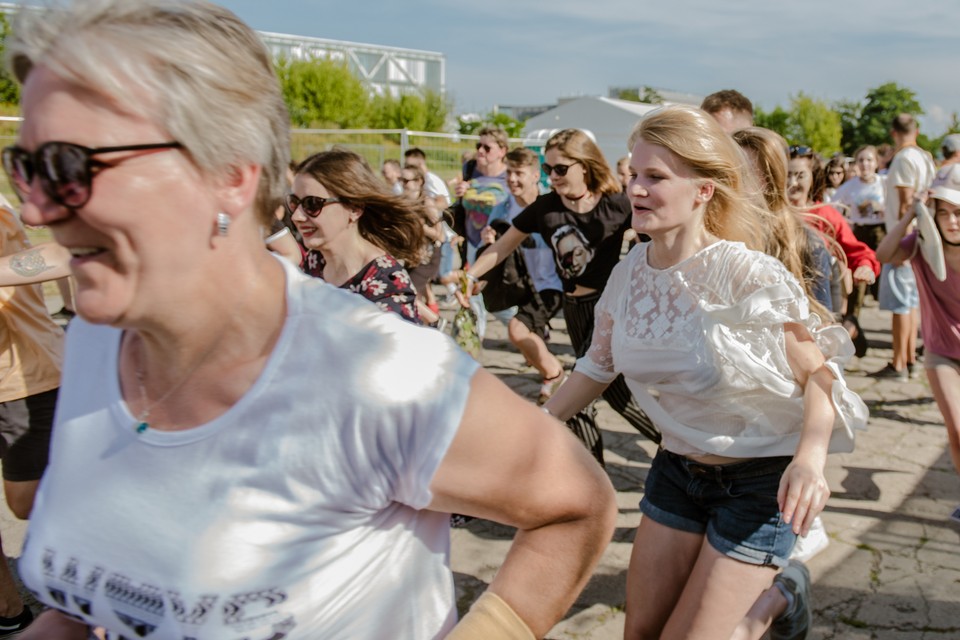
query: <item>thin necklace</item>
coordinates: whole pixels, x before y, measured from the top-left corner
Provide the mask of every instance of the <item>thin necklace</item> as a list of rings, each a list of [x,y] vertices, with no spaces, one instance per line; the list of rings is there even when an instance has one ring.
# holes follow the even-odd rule
[[[180,381],[175,384],[157,400],[152,403],[147,404],[147,396],[145,386],[145,376],[138,358],[138,362],[135,366],[135,375],[138,385],[142,403],[147,405],[136,417],[136,421],[134,428],[137,434],[142,434],[148,430],[150,426],[148,419],[151,411],[165,401],[176,391],[182,386],[207,358],[212,353],[215,342],[188,371],[181,377]]]

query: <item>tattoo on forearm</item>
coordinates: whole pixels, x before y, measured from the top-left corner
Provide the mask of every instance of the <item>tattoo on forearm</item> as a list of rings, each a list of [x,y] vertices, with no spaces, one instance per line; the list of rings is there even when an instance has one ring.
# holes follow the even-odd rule
[[[10,262],[10,268],[13,272],[22,277],[33,277],[39,274],[54,268],[46,263],[41,249],[32,249],[24,252],[12,258]]]

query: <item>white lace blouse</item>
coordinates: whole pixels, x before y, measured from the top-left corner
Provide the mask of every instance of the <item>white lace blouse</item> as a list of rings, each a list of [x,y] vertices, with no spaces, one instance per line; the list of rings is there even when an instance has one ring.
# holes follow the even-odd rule
[[[796,322],[808,327],[835,377],[831,394],[837,414],[830,451],[852,451],[854,428],[864,428],[868,410],[860,398],[845,386],[842,366],[854,352],[846,331],[838,325],[820,326],[820,317],[810,314],[802,287],[778,260],[737,243],[718,241],[672,268],[657,270],[647,264],[647,243],[637,245],[615,269],[596,308],[595,328],[591,348],[576,364],[576,370],[599,382],[610,382],[621,372],[636,399],[663,433],[663,447],[681,455],[711,454],[744,458],[794,455],[799,438],[803,413],[803,392],[792,374],[785,354],[784,322]]]

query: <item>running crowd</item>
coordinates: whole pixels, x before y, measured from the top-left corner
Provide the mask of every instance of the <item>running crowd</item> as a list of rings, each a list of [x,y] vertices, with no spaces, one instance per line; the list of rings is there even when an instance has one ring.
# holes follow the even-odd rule
[[[917,332],[922,330],[924,367],[947,427],[953,463],[960,466],[960,136],[946,137],[941,168],[916,145],[917,124],[905,114],[891,122],[891,152],[869,146],[829,159],[753,125],[750,100],[730,89],[709,96],[701,107],[666,105],[641,118],[624,144],[629,152],[612,170],[587,132],[557,131],[539,153],[509,146],[503,130],[486,128],[449,189],[417,148],[375,170],[358,154],[339,147],[290,162],[288,118],[268,50],[233,13],[202,0],[86,0],[20,14],[7,46],[10,67],[22,86],[23,125],[2,161],[22,207],[2,203],[3,378],[0,382],[0,450],[7,504],[30,525],[18,573],[47,610],[35,617],[21,600],[5,562],[0,570],[0,634],[47,639],[179,639],[541,638],[562,618],[585,586],[612,535],[617,511],[594,402],[601,397],[659,448],[646,479],[625,594],[627,638],[806,638],[811,625],[809,575],[803,562],[826,544],[819,516],[831,494],[823,474],[828,453],[851,451],[868,409],[844,381],[844,365],[868,349],[857,315],[868,293],[893,314],[894,360],[873,375],[901,379],[917,374]],[[450,529],[476,517],[515,527],[513,544],[488,588],[459,621],[449,563]],[[463,309],[474,341],[483,339],[488,314],[505,324],[510,340],[543,378],[537,404],[515,394],[439,329],[443,303]],[[47,314],[38,283],[69,275],[76,281],[75,312],[65,336]],[[578,360],[569,372],[550,349],[550,320],[562,312]],[[56,242],[30,247],[18,219],[49,228]]]

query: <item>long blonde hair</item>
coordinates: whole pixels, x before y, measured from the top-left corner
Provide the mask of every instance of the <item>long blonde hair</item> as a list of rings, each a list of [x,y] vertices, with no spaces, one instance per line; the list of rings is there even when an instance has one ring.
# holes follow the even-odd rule
[[[702,110],[686,105],[670,105],[651,112],[636,125],[628,140],[631,150],[639,140],[664,147],[675,155],[700,178],[707,180],[714,185],[714,196],[705,204],[704,223],[706,230],[715,236],[726,240],[742,242],[751,249],[763,251],[766,245],[765,229],[772,215],[753,195],[752,183],[744,154],[713,118]]]
[[[756,173],[755,178],[766,205],[771,214],[770,224],[767,228],[765,252],[781,261],[804,287],[811,309],[826,321],[833,315],[812,296],[813,283],[819,277],[829,278],[830,274],[821,273],[815,263],[811,241],[819,242],[819,234],[811,239],[811,232],[816,233],[807,223],[807,213],[792,205],[787,196],[788,146],[785,140],[777,133],[761,127],[750,127],[734,132],[733,138],[743,149],[752,152]]]

